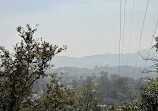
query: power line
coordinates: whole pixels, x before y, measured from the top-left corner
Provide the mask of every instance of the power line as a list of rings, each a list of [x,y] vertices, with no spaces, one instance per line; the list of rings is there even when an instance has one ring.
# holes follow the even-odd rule
[[[133,26],[133,22],[135,9],[135,0],[133,0],[132,13],[131,24],[130,31],[129,44],[127,52],[128,51],[129,52],[132,38]],[[128,68],[129,57],[127,60],[127,68]],[[127,73],[127,69],[126,70]]]
[[[150,56],[150,49],[152,48],[153,38],[152,36],[152,38],[149,49],[148,48],[147,58]],[[153,34],[154,37],[155,35],[158,24],[158,18],[157,20]],[[145,69],[147,62],[147,60],[145,62],[144,69]]]
[[[137,58],[136,57],[136,62],[135,69],[137,67],[138,59],[140,48],[141,44],[142,36],[144,30],[144,26],[145,22],[148,9],[149,1],[150,0],[147,0],[147,5],[146,6],[145,13],[144,17],[141,31],[140,36],[139,44]]]
[[[122,0],[120,0],[120,31],[119,44],[119,75],[120,73],[120,68],[121,54],[120,55],[121,52],[121,45],[122,31],[122,12],[121,14],[122,10]]]
[[[128,51],[130,50],[131,40],[132,38],[133,26],[134,13],[135,9],[135,0],[133,0],[133,4],[132,15],[131,23],[130,34],[129,42]]]
[[[124,39],[125,31],[126,19],[126,0],[125,0],[124,5],[124,17],[123,26],[123,30],[122,43],[122,65],[123,63],[123,59],[124,47]]]

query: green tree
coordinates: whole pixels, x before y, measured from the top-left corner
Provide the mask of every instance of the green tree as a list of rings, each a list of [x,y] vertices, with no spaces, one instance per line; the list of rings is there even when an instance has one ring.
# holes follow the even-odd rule
[[[149,80],[148,81],[148,82],[140,88],[141,100],[143,107],[142,105],[143,109],[144,109],[148,111],[154,111],[158,110],[158,80],[151,79]]]
[[[132,88],[129,83],[130,78],[124,77],[122,77],[118,75],[114,75],[108,76],[108,73],[104,72],[100,72],[101,76],[97,78],[97,81],[100,85],[100,89],[98,93],[99,98],[100,98],[99,102],[103,105],[105,105],[105,103],[108,107],[109,106],[113,104],[117,105],[116,106],[120,105],[120,103],[126,100],[132,101],[133,100],[137,97],[136,94],[137,94],[133,86]]]
[[[138,101],[135,101],[132,103],[128,101],[123,102],[119,107],[118,110],[121,111],[145,111],[147,110],[143,110],[142,107],[141,109],[142,103]]]
[[[101,76],[97,78],[97,81],[100,85],[100,89],[98,94],[99,98],[102,98],[98,101],[102,104],[109,104],[107,103],[111,104],[111,102],[108,96],[111,95],[111,90],[110,92],[111,88],[111,83],[108,77],[108,73],[106,72],[101,72],[100,75]]]
[[[120,107],[119,109],[122,111],[157,111],[158,109],[158,80],[150,79],[149,79],[147,83],[141,86],[140,91],[140,99],[137,101],[133,103],[128,102],[124,102]]]
[[[80,98],[80,105],[82,110],[85,111],[99,111],[101,110],[99,106],[98,108],[98,99],[100,98],[96,97],[95,93],[97,92],[98,85],[96,85],[92,82],[90,78],[89,79],[88,77],[87,82],[84,83],[80,88],[79,96]]]
[[[158,78],[155,79],[151,78],[149,79],[145,79],[148,81],[143,85],[141,86],[140,91],[140,100],[133,104],[128,102],[127,102],[120,106],[121,107],[120,110],[125,111],[131,110],[132,111],[158,111]],[[156,49],[157,52],[158,50],[158,37],[155,38],[156,44],[152,47]],[[156,59],[150,58],[146,58],[146,60],[155,61],[153,62],[158,62],[158,60]],[[158,68],[158,66],[156,63],[155,67],[156,65],[156,71],[153,72],[157,72]],[[148,71],[146,72],[150,72],[152,71]]]
[[[0,62],[1,60],[0,67],[0,110],[7,111],[16,111],[20,110],[21,104],[23,104],[28,98],[32,93],[32,87],[35,81],[39,79],[40,77],[44,77],[46,75],[45,72],[50,66],[49,62],[52,58],[54,56],[61,51],[66,49],[66,47],[60,48],[58,46],[54,45],[55,46],[52,45],[48,42],[38,39],[34,39],[33,36],[34,32],[38,29],[37,28],[33,29],[28,25],[26,25],[27,30],[25,31],[23,27],[19,26],[18,28],[17,26],[17,31],[22,39],[20,43],[17,43],[15,47],[14,48],[14,53],[11,53],[1,46],[0,49]]]
[[[158,78],[155,79],[151,78],[147,80],[147,83],[140,88],[141,100],[143,109],[150,111],[154,111],[158,110]],[[157,52],[158,50],[158,37],[155,37],[156,44],[152,47],[156,49]],[[146,59],[151,61],[158,62],[158,59],[154,58],[155,59],[151,58],[146,58]],[[155,65],[156,71],[154,72],[158,72],[158,63],[156,64]]]
[[[76,109],[78,102],[76,93],[69,88],[68,88],[64,86],[60,83],[61,77],[58,79],[54,76],[56,76],[56,74],[51,75],[52,79],[50,83],[45,85],[47,86],[47,90],[46,93],[42,95],[42,97],[38,100],[37,101],[35,104],[35,108],[34,108],[35,110],[44,111],[62,111],[66,110],[66,109],[71,107],[71,109]]]

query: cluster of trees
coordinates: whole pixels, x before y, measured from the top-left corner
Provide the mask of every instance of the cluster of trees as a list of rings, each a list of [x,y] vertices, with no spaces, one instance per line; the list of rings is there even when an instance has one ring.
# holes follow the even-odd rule
[[[0,111],[30,111],[35,110],[44,111],[48,110],[49,111],[64,111],[72,109],[76,111],[77,110],[90,110],[92,106],[96,108],[97,107],[98,107],[96,102],[92,104],[87,103],[85,106],[84,91],[83,89],[82,94],[81,96],[76,95],[76,93],[59,82],[61,78],[56,78],[55,75],[57,74],[48,74],[52,76],[51,77],[50,83],[46,84],[46,89],[40,96],[37,91],[33,90],[33,85],[41,78],[47,77],[46,70],[51,67],[50,62],[53,56],[54,56],[59,53],[63,50],[66,50],[66,45],[61,48],[57,47],[59,46],[49,44],[49,42],[44,41],[41,39],[34,39],[33,36],[34,32],[38,29],[33,29],[28,25],[26,25],[27,30],[20,26],[17,29],[21,38],[22,38],[21,42],[16,44],[14,48],[14,53],[11,53],[3,47],[1,45],[0,50],[0,58],[1,62],[0,67]],[[91,101],[93,102],[92,98]],[[36,97],[33,96],[36,95]],[[95,97],[94,100],[95,102]]]
[[[135,100],[139,97],[139,93],[138,91],[140,86],[143,84],[144,80],[143,78],[137,80],[127,77],[125,77],[117,75],[108,75],[108,73],[106,72],[100,72],[102,73],[98,74],[100,76],[90,76],[85,79],[78,79],[71,81],[73,82],[68,84],[68,85],[73,87],[73,88],[79,95],[80,89],[81,91],[80,87],[82,87],[83,83],[86,84],[88,84],[90,80],[93,84],[97,85],[97,89],[95,89],[95,93],[94,93],[97,98],[98,96],[98,101],[100,105],[108,106],[112,105],[119,106],[122,102],[126,100],[130,101],[134,101]]]
[[[157,78],[155,79],[149,79],[147,83],[146,84],[141,86],[140,91],[140,98],[136,101],[131,102],[127,101],[126,101],[121,105],[120,105],[118,109],[124,111],[158,111],[158,80]]]
[[[47,74],[46,72],[51,66],[50,62],[53,57],[57,54],[66,49],[66,45],[61,48],[55,45],[54,46],[47,42],[40,39],[34,39],[33,36],[34,32],[38,29],[33,29],[28,25],[26,25],[27,30],[25,31],[23,27],[18,27],[17,30],[19,34],[22,39],[20,43],[17,43],[14,49],[14,53],[11,53],[2,46],[0,48],[0,98],[0,111],[34,111],[32,110],[41,111],[117,111],[115,110],[127,111],[131,110],[132,111],[156,111],[158,107],[158,79],[149,79],[143,86],[141,80],[135,80],[130,78],[114,75],[108,76],[107,72],[101,72],[99,77],[94,76],[96,75],[86,78],[87,79],[82,78],[73,81],[67,86],[63,85],[61,79],[63,78],[54,74]],[[41,78],[49,78],[49,82],[45,84],[44,90],[40,94],[37,87],[38,83]],[[121,104],[120,103],[126,100],[129,100]],[[141,85],[139,92],[137,90]],[[154,46],[158,49],[157,44]]]
[[[147,76],[155,77],[157,73],[153,72],[151,73],[150,71],[150,75],[145,73],[142,75],[143,70],[144,72],[144,68],[141,68],[129,66],[119,66],[121,67],[117,66],[98,66],[96,65],[95,67],[91,68],[84,68],[70,67],[66,67],[54,68],[48,71],[49,72],[55,72],[60,74],[60,73],[64,74],[65,77],[63,79],[69,78],[67,77],[70,76],[72,78],[80,77],[82,76],[84,78],[88,76],[96,75],[97,76],[100,72],[105,71],[103,72],[108,72],[109,75],[117,74],[117,75],[129,77],[136,79],[138,79],[144,77],[149,77]],[[118,73],[119,71],[120,68],[120,73]],[[136,72],[138,73],[135,73]]]

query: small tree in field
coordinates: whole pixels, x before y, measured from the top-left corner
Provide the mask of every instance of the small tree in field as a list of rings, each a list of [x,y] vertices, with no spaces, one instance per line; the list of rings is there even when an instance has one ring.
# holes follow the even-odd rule
[[[66,48],[65,46],[62,48],[57,47],[59,46],[53,45],[55,46],[52,45],[48,42],[37,39],[34,39],[33,36],[34,32],[38,29],[33,29],[28,25],[26,25],[27,30],[26,32],[22,26],[17,27],[17,31],[22,39],[20,43],[17,43],[15,47],[14,48],[14,52],[13,54],[8,51],[3,47],[1,45],[0,50],[0,110],[7,111],[16,111],[20,110],[20,108],[21,104],[27,100],[28,96],[30,96],[32,92],[32,87],[33,83],[41,77],[43,77],[46,75],[45,72],[50,66],[49,62],[52,58],[54,56],[63,50],[67,49]]]

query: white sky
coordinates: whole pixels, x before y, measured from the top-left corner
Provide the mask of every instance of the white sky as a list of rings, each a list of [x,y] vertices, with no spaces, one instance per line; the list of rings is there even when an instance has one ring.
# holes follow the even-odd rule
[[[3,45],[10,50],[12,50],[12,47],[16,42],[21,41],[16,31],[16,27],[20,25],[24,26],[29,23],[31,26],[35,26],[35,24],[39,24],[38,30],[35,35],[35,38],[43,37],[43,40],[49,41],[53,44],[61,45],[67,45],[68,47],[67,51],[62,53],[61,55],[69,56],[74,57],[81,57],[91,55],[111,53],[118,53],[119,41],[119,12],[120,0],[0,0],[0,45]],[[135,12],[134,17],[132,38],[130,51],[128,48],[129,38],[132,10],[133,0],[127,0],[126,13],[125,38],[124,53],[135,52],[138,50],[138,46],[140,35],[141,28],[142,24],[147,0],[136,0]],[[156,21],[158,17],[158,0],[150,0],[149,5],[147,16],[145,23],[144,30],[142,38],[141,49],[148,49],[150,44]]]

